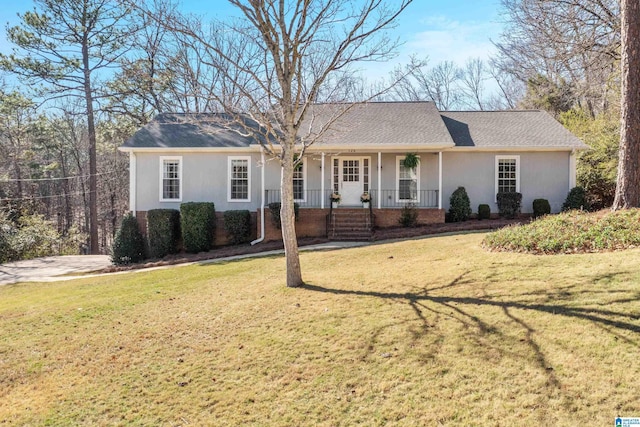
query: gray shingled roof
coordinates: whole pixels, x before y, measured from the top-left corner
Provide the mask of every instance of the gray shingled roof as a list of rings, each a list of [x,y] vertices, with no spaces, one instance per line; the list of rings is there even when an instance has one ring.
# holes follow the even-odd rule
[[[433,102],[373,102],[354,106],[331,125],[330,130],[321,136],[316,143],[317,147],[342,145],[351,146],[376,145],[390,147],[401,144],[441,147],[453,146],[502,149],[551,148],[583,149],[588,147],[545,112],[536,110],[520,111],[505,111],[439,112]],[[245,148],[258,142],[238,125],[233,125],[230,116],[222,114],[160,114],[123,144],[121,148]],[[313,137],[345,104],[318,104],[312,106],[301,129],[300,138]],[[247,126],[258,129],[257,123],[247,120]]]
[[[229,116],[222,114],[159,114],[149,123],[140,129],[121,146],[125,148],[235,148],[248,147],[256,142],[255,137],[247,136],[247,132],[238,125],[233,123]],[[248,125],[257,129],[259,125],[246,121]]]
[[[547,113],[543,111],[535,110],[513,111],[508,111],[440,112],[441,116],[457,147],[500,148],[569,148],[584,149],[588,147]]]
[[[439,114],[434,102],[371,102],[363,104],[356,104],[336,121],[331,124],[331,130],[323,135],[317,142],[318,145],[384,145],[413,144],[441,146],[453,146],[453,141]],[[318,104],[312,106],[305,119],[305,124],[301,127],[301,131],[307,131],[312,123],[311,134],[317,133],[323,124],[327,123],[336,113],[341,108],[345,108],[345,104]]]

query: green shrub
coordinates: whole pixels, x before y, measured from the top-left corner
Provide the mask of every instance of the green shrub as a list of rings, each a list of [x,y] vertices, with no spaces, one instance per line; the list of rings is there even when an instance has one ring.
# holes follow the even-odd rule
[[[589,210],[590,208],[584,188],[577,186],[570,190],[566,199],[562,207],[562,211],[573,210]]]
[[[208,251],[214,246],[216,223],[215,204],[210,202],[189,202],[182,204],[180,208],[182,235],[184,248],[186,252],[195,253]]]
[[[480,204],[478,207],[478,219],[481,220],[486,219],[490,219],[491,214],[491,210],[489,205],[487,204]]]
[[[513,218],[520,213],[521,206],[522,194],[518,192],[498,192],[497,195],[497,203],[498,207],[499,215],[504,218]]]
[[[17,255],[13,249],[11,243],[12,237],[17,231],[16,225],[12,221],[8,219],[8,215],[3,212],[0,216],[0,263],[4,263],[18,259]]]
[[[465,221],[468,219],[472,212],[469,198],[466,191],[464,187],[460,186],[453,192],[450,198],[449,220],[452,222],[458,222]]]
[[[273,224],[277,229],[281,229],[281,221],[280,217],[281,209],[281,203],[279,202],[269,203],[268,207],[271,211],[272,221]],[[294,211],[295,221],[298,221],[299,215],[299,204],[294,202]]]
[[[232,210],[230,211],[225,211],[223,216],[224,218],[224,223],[225,231],[228,233],[231,244],[241,244],[249,241],[251,233],[251,213],[247,210]]]
[[[0,219],[0,262],[4,262],[56,255],[67,254],[78,254],[81,242],[85,240],[86,236],[75,229],[71,229],[66,235],[61,235],[57,230],[57,226],[54,222],[46,220],[41,214],[15,216],[15,221],[9,219],[7,214],[1,214]]]
[[[136,263],[145,259],[145,245],[144,238],[138,227],[138,221],[132,214],[128,214],[123,218],[122,223],[116,235],[113,246],[111,259],[114,264],[123,264]]]
[[[402,227],[414,227],[417,225],[418,211],[413,204],[407,203],[409,204],[404,205],[400,212],[399,222]]]
[[[161,258],[167,255],[178,252],[178,247],[180,235],[180,212],[173,209],[154,209],[147,212],[147,232],[149,248],[149,256],[152,258]]]
[[[544,199],[535,199],[533,202],[533,217],[536,218],[546,215],[550,214],[551,212],[551,208],[548,200]]]
[[[549,215],[525,225],[507,227],[487,235],[483,241],[483,246],[492,250],[544,254],[592,252],[623,249],[640,246],[640,209],[628,209],[604,214],[572,210],[556,215]]]

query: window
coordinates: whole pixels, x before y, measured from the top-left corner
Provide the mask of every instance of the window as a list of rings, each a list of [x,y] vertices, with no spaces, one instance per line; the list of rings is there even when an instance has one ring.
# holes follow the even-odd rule
[[[396,182],[397,202],[419,202],[419,166],[415,170],[411,169],[405,168],[403,164],[404,156],[399,156],[396,158],[397,168],[397,178]]]
[[[519,156],[496,156],[496,194],[500,192],[519,192],[520,188],[519,175],[520,175],[519,166]]]
[[[233,202],[250,202],[250,170],[249,166],[250,162],[250,157],[229,157],[229,178],[228,201]]]
[[[293,173],[293,186],[294,200],[305,202],[305,181],[306,169],[306,158],[303,158],[303,160],[295,169]]]
[[[168,157],[160,156],[160,201],[181,201],[182,193],[182,157]]]

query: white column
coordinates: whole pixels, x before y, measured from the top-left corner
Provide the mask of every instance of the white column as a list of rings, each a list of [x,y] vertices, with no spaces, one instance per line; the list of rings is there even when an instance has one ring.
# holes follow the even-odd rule
[[[574,149],[570,154],[569,159],[569,190],[570,190],[576,186],[576,153]]]
[[[137,209],[136,206],[136,156],[134,152],[129,152],[129,179],[130,183],[129,190],[130,194],[129,201],[129,205],[131,213],[135,218]]]
[[[325,209],[325,154],[323,151],[321,154],[321,205],[321,209]]]
[[[378,209],[381,209],[382,189],[381,184],[382,186],[382,179],[381,175],[382,167],[382,157],[381,152],[378,152],[378,185],[377,183],[378,188],[378,192],[377,203]]]
[[[441,150],[438,154],[438,170],[439,176],[438,205],[438,209],[442,209],[442,200],[443,184],[442,180],[443,175],[442,164],[442,153]]]

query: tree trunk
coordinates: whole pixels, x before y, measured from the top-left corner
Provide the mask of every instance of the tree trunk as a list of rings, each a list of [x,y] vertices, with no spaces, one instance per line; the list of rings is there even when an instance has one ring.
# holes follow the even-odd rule
[[[63,235],[67,235],[70,228],[72,226],[73,218],[70,193],[70,188],[65,159],[64,154],[62,149],[60,149],[59,156],[62,174],[63,178],[62,183],[62,187],[64,198],[64,218]]]
[[[297,239],[295,227],[294,197],[293,192],[293,175],[294,167],[293,144],[292,142],[290,148],[285,148],[284,158],[282,163],[281,184],[281,224],[282,234],[285,252],[287,276],[286,283],[287,287],[297,287],[303,284]]]
[[[84,86],[87,116],[87,125],[89,144],[89,224],[90,254],[99,254],[98,226],[97,215],[97,184],[96,135],[93,106],[93,100],[91,86],[91,77],[89,63],[88,40],[83,40],[82,53],[83,58]]]
[[[640,71],[640,3],[636,0],[621,0],[621,44],[622,56],[621,60],[622,82],[621,111],[621,132],[616,193],[612,209],[616,210],[640,206]]]

